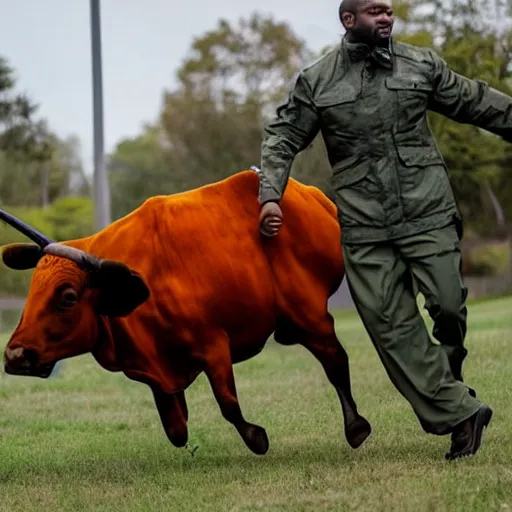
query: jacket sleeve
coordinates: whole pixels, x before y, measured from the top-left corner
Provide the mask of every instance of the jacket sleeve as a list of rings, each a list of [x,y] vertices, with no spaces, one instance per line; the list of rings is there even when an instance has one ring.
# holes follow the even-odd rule
[[[429,105],[430,109],[458,122],[467,124],[471,124],[500,136],[508,142],[512,142],[512,98],[505,94],[491,87],[483,81],[470,79],[454,72],[435,52],[431,51],[434,68],[434,91]]]
[[[301,73],[297,79],[294,86],[289,95],[287,102],[277,108],[275,116],[265,124],[261,152],[261,167],[259,193],[259,200],[261,204],[270,201],[280,201],[287,185],[293,161],[297,154],[308,146],[319,132],[319,120],[309,85]]]

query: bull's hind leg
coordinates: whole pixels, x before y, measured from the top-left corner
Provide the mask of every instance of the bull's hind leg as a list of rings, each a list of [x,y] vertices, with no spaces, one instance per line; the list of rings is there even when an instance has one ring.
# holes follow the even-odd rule
[[[235,427],[250,450],[259,455],[263,455],[268,451],[269,443],[265,429],[260,426],[247,422],[244,418],[238,401],[233,370],[229,342],[229,337],[222,331],[211,335],[205,345],[206,351],[204,355],[204,369],[223,417]]]
[[[188,429],[187,425],[188,415],[188,409],[184,391],[179,391],[173,394],[165,393],[156,389],[152,389],[155,401],[162,425],[167,436],[170,441],[174,446],[179,447],[185,446],[188,440]]]
[[[312,353],[322,366],[330,382],[334,387],[339,398],[343,413],[345,436],[351,448],[358,448],[371,435],[371,427],[368,421],[358,413],[358,409],[352,394],[348,354],[342,346],[336,335],[334,327],[334,320],[328,312],[325,319],[320,325],[316,323],[314,332],[305,329],[288,320],[281,320],[275,334],[276,341],[285,345],[299,343]]]

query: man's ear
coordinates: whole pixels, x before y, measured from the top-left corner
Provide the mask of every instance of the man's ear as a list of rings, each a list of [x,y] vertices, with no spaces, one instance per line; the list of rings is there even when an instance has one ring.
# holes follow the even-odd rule
[[[12,243],[2,247],[2,259],[4,264],[8,267],[15,270],[26,270],[35,268],[39,260],[42,256],[42,250],[37,244],[23,243]]]
[[[354,27],[355,23],[355,15],[350,12],[346,11],[342,13],[341,21],[345,29],[351,29]]]
[[[148,287],[140,275],[126,265],[120,262],[112,260],[102,260],[100,269],[95,275],[94,282],[94,286],[99,289],[99,299],[97,305],[97,310],[99,314],[107,316],[119,317],[128,315],[149,298],[150,292]]]

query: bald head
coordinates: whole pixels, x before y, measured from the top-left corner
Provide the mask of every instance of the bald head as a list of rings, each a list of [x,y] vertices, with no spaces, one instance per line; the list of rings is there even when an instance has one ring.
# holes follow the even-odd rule
[[[339,19],[351,39],[362,40],[369,43],[373,42],[376,43],[383,39],[387,39],[390,37],[393,24],[393,13],[391,4],[391,0],[342,0],[339,9]]]
[[[341,23],[345,26],[345,23],[343,19],[343,13],[349,13],[355,16],[357,16],[362,9],[366,10],[372,7],[379,8],[387,8],[391,9],[392,5],[391,0],[378,0],[380,1],[372,0],[342,0],[339,7],[339,18]]]

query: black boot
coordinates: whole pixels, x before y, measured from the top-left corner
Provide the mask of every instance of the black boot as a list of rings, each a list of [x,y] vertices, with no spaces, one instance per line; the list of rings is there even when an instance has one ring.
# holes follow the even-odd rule
[[[452,441],[450,451],[444,455],[447,460],[453,460],[460,458],[474,455],[480,447],[484,428],[490,423],[493,413],[492,409],[485,405],[481,405],[474,415],[454,427],[451,438]]]

